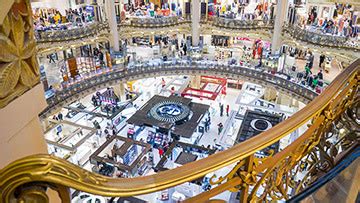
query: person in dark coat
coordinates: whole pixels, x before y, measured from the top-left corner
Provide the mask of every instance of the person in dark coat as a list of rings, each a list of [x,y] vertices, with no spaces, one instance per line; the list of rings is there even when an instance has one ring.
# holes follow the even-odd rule
[[[325,55],[323,54],[320,55],[319,63],[319,67],[322,67],[323,62],[324,64],[325,59]]]
[[[220,106],[220,115],[222,118],[223,114],[224,107],[222,103]]]
[[[319,70],[318,74],[317,75],[317,76],[319,80],[323,80],[323,75],[322,70]]]

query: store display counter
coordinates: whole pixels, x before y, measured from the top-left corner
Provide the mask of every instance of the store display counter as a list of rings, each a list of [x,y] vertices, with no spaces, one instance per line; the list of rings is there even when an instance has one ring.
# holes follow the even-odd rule
[[[90,161],[93,165],[97,166],[100,164],[105,164],[116,168],[126,174],[125,177],[135,176],[143,174],[147,167],[147,160],[145,155],[150,151],[151,146],[146,143],[114,135],[116,136],[112,136],[102,145],[90,156]]]
[[[90,155],[92,147],[91,146],[92,137],[96,134],[96,129],[76,124],[66,121],[61,121],[56,123],[56,125],[45,133],[45,139],[48,145],[49,153],[52,153],[57,156],[80,166],[83,166],[87,162]]]
[[[71,123],[71,122],[64,121],[60,121],[54,128],[45,133],[45,139],[47,143],[55,146],[59,148],[69,150],[67,151],[74,152],[81,145],[93,135],[96,131],[96,129]],[[65,129],[68,128],[67,132],[63,129]]]
[[[174,168],[177,166],[185,164],[195,159],[196,160],[210,155],[214,153],[215,153],[216,150],[192,144],[182,142],[178,141],[174,141],[169,147],[160,160],[154,168],[155,171],[160,171],[169,169]],[[171,168],[166,168],[166,166],[171,166]],[[172,162],[169,165],[168,162]]]

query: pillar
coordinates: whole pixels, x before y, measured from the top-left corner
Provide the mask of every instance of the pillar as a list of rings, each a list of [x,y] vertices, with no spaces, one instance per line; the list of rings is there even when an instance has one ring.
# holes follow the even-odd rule
[[[194,75],[196,76],[191,76],[190,85],[191,88],[200,89],[201,85],[201,76],[199,75]]]
[[[265,87],[264,99],[268,101],[275,101],[277,96],[277,93],[276,88],[272,87],[267,87],[266,89]]]
[[[118,52],[119,50],[119,35],[117,27],[117,22],[116,18],[115,5],[114,0],[106,0],[106,6],[107,18],[109,23],[111,34],[111,44],[113,48],[114,51]]]
[[[277,104],[288,106],[290,106],[291,108],[292,104],[292,97],[289,96],[285,94],[281,93],[279,93],[277,99]]]
[[[97,3],[94,3],[92,4],[94,8],[94,14],[95,16],[94,17],[97,22],[101,22],[102,21],[100,16],[100,12],[99,9],[100,9]]]
[[[126,99],[126,95],[125,86],[123,82],[120,82],[120,84],[114,86],[113,89],[114,87],[114,92],[116,96],[119,96],[117,97],[121,100],[119,101],[125,101]]]
[[[327,17],[328,19],[332,19],[334,12],[334,6],[330,6],[329,8],[329,12]]]
[[[0,76],[1,80],[0,93],[0,169],[9,164],[9,163],[25,156],[41,153],[47,153],[47,148],[38,115],[47,105],[45,99],[43,86],[40,82],[39,67],[36,58],[36,45],[32,30],[33,23],[28,23],[29,29],[23,22],[32,22],[32,12],[30,4],[30,0],[18,0],[15,7],[14,1],[2,1],[0,9],[0,34],[4,43],[0,43],[1,54],[0,55]],[[28,36],[23,38],[14,38],[11,33]],[[14,52],[8,47],[16,46]],[[18,7],[24,8],[19,12]],[[14,15],[16,12],[19,16]]]
[[[276,7],[276,14],[274,27],[272,39],[272,54],[273,54],[278,50],[280,49],[282,40],[281,39],[281,35],[282,29],[286,15],[287,7],[287,0],[278,0]]]
[[[209,0],[205,0],[206,6],[206,12],[205,16],[206,14],[205,19],[208,20],[208,8]]]
[[[191,5],[192,11],[191,9],[192,19],[192,46],[195,47],[199,46],[200,32],[200,0],[193,0],[191,1]]]

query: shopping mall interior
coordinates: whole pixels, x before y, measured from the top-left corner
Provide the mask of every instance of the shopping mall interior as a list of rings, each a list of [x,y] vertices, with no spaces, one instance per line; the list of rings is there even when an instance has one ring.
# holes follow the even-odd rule
[[[0,179],[0,202],[40,202],[109,203],[244,202],[360,202],[360,99],[359,95],[360,71],[360,0],[64,0],[0,0]]]

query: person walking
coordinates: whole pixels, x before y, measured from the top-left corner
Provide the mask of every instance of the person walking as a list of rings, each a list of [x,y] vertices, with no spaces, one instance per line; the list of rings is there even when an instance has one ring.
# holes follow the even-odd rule
[[[323,80],[323,74],[321,69],[320,69],[317,75],[319,80]]]
[[[222,131],[223,129],[223,124],[221,123],[219,123],[218,126],[218,134],[219,136]]]
[[[166,84],[165,80],[164,79],[163,77],[161,83],[163,90],[165,88]]]
[[[51,62],[55,63],[55,61],[53,57],[53,54],[50,54],[48,55],[49,59],[49,63],[51,63]]]
[[[164,153],[164,150],[161,148],[159,148],[158,152],[159,150],[159,156],[162,157]]]
[[[310,66],[305,66],[305,79],[307,79],[309,75],[313,74],[312,73],[309,67]]]
[[[208,119],[206,117],[205,122],[205,132],[208,132]]]
[[[171,87],[170,93],[172,94],[170,95],[175,95],[175,87]]]
[[[322,64],[324,63],[325,59],[325,55],[323,54],[321,54],[319,60],[319,68],[322,68]]]
[[[220,117],[224,116],[223,115],[223,112],[224,108],[223,104],[220,104]]]
[[[229,108],[230,108],[228,104],[226,107],[226,115],[229,116]]]

